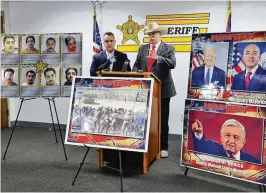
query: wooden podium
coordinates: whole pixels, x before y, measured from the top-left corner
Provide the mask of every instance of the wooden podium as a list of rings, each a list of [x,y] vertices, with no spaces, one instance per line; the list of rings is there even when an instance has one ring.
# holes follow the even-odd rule
[[[154,84],[153,91],[151,115],[150,119],[149,140],[148,149],[147,153],[141,153],[139,154],[143,154],[142,164],[143,168],[143,173],[148,173],[148,168],[151,162],[155,160],[156,159],[160,159],[160,154],[161,138],[160,140],[161,132],[161,83],[159,79],[152,73],[146,72],[138,73],[140,72],[99,72],[97,73],[99,77],[128,77],[133,78],[131,77],[138,78],[153,78],[154,80]],[[99,149],[99,163],[100,167],[103,167],[104,159],[104,153],[103,149]]]

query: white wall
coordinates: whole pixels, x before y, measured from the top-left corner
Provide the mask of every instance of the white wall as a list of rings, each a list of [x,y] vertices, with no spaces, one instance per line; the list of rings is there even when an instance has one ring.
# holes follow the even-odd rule
[[[92,5],[88,2],[10,2],[9,5],[11,29],[11,33],[37,33],[70,32],[83,32],[83,74],[88,76],[92,55]],[[196,13],[210,13],[210,22],[208,26],[208,32],[225,32],[226,10],[226,1],[214,2],[201,2],[197,1],[191,2],[184,1],[174,2],[175,1],[167,2],[108,2],[103,5],[101,10],[98,6],[97,15],[101,35],[106,31],[114,31],[119,44],[122,39],[122,33],[115,27],[127,21],[128,15],[132,15],[134,21],[140,24],[144,24],[146,19],[146,15],[165,14]],[[189,63],[189,53],[176,53],[177,62],[177,66],[172,72],[178,95],[171,99],[170,122],[170,133],[177,134],[182,134],[182,127],[181,116],[183,112],[186,95]],[[257,2],[233,1],[232,4],[232,31],[247,31],[266,30],[265,14],[266,2]],[[42,99],[25,102],[19,120],[38,122],[51,122],[47,101]],[[63,99],[56,99],[60,123],[66,124],[67,118],[69,99]],[[19,99],[11,99],[11,120],[14,120],[19,106]],[[128,53],[129,58],[133,63],[136,57],[136,53]],[[138,38],[142,40],[143,35]]]

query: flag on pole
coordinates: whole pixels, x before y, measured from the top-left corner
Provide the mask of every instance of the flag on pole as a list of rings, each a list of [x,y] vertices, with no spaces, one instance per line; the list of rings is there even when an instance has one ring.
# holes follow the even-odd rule
[[[231,4],[231,0],[229,0],[228,3],[227,17],[226,28],[226,32],[231,32],[231,26],[232,12]]]
[[[99,28],[96,18],[96,12],[94,9],[93,20],[93,51],[94,53],[98,53],[103,50],[102,45],[102,44]]]
[[[228,0],[227,16],[226,27],[226,32],[231,32],[231,25],[232,13],[231,0]],[[232,71],[230,71],[231,73],[228,72],[227,79],[226,77],[226,82],[229,87],[231,87],[231,84],[233,80],[233,76]],[[233,66],[233,71],[235,71],[234,67]]]

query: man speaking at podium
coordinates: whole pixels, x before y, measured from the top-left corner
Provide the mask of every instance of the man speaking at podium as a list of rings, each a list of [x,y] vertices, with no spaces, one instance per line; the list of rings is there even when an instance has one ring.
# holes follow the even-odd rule
[[[114,71],[121,71],[125,67],[127,71],[131,71],[131,68],[129,62],[128,64],[125,62],[129,61],[127,57],[127,54],[125,54],[114,49],[116,43],[114,35],[112,32],[106,32],[103,37],[104,41],[104,46],[105,50],[100,52],[100,53],[94,55],[93,58],[90,70],[90,75],[93,76],[97,76],[97,71],[104,70],[109,69],[107,70]],[[126,66],[123,65],[128,65]]]
[[[163,27],[159,27],[158,24],[153,22],[148,25],[147,33],[149,38],[150,44],[147,44],[140,47],[138,53],[137,58],[133,67],[133,71],[137,71],[152,72],[155,76],[159,78],[162,84],[161,89],[161,157],[164,158],[168,157],[168,140],[169,124],[168,126],[169,112],[170,98],[176,95],[176,92],[171,73],[171,69],[174,69],[176,65],[175,50],[173,46],[165,44],[161,41],[160,36],[167,34],[167,29]]]

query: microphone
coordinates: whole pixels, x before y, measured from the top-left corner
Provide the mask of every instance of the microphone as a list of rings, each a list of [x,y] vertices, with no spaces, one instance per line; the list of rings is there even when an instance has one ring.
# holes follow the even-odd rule
[[[121,70],[121,72],[126,72],[128,67],[129,64],[130,66],[130,60],[128,59],[126,59]]]

